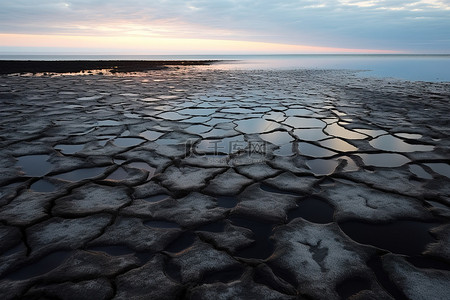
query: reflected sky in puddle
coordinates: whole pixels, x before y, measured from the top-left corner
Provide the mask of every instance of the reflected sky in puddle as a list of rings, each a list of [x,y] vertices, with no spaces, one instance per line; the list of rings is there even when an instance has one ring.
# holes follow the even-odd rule
[[[29,176],[36,177],[40,177],[45,175],[52,169],[52,164],[48,160],[50,157],[47,155],[27,155],[25,156],[16,157],[17,161],[16,165],[22,169],[28,177]]]
[[[428,145],[423,145],[411,144],[407,143],[400,139],[390,135],[384,135],[370,141],[369,144],[373,147],[377,149],[385,151],[400,152],[405,152],[426,151],[430,151],[434,150],[434,146]]]
[[[288,117],[283,123],[294,128],[323,128],[327,125],[326,124],[325,122],[319,119],[312,118],[296,117]]]
[[[106,180],[119,181],[123,180],[129,177],[128,171],[127,173],[126,170],[121,167],[117,169],[106,178]]]
[[[276,145],[280,146],[288,143],[294,140],[290,134],[286,132],[282,131],[278,131],[264,134],[260,134],[260,137],[264,140],[273,144]]]
[[[284,121],[286,118],[286,116],[281,112],[272,111],[264,115],[263,118],[269,120],[279,122]]]
[[[138,135],[150,141],[153,141],[157,139],[166,133],[159,132],[157,131],[147,130],[143,132]]]
[[[411,164],[409,167],[411,173],[412,173],[418,177],[418,178],[427,179],[432,179],[433,177],[420,166],[419,165]]]
[[[311,141],[317,141],[329,138],[329,136],[325,134],[322,130],[322,129],[317,128],[313,128],[311,129],[296,129],[295,128],[294,133],[300,140]]]
[[[375,154],[357,154],[363,161],[363,162],[366,166],[383,167],[398,167],[410,162],[410,159],[400,154],[390,153],[377,153]]]
[[[288,108],[285,112],[284,110],[285,115],[290,117],[293,116],[308,116],[314,114],[314,112],[308,109],[300,108],[293,108],[289,109]]]
[[[335,160],[317,159],[313,159],[315,160],[307,160],[306,165],[310,168],[314,175],[319,176],[329,175],[333,173],[339,165],[339,161]]]
[[[447,177],[450,178],[450,165],[446,163],[427,163],[423,165],[425,165],[432,169],[435,172],[439,174]]]
[[[332,138],[330,139],[324,140],[319,142],[320,145],[340,152],[349,152],[356,151],[359,149],[352,145],[340,139],[336,138]]]
[[[61,153],[71,155],[69,154],[74,154],[79,151],[83,149],[84,145],[78,145],[72,144],[74,145],[64,144],[59,144],[53,147],[55,148],[55,149],[60,151]]]
[[[145,140],[140,138],[125,137],[121,137],[113,140],[113,142],[116,146],[123,147],[131,147],[136,146],[144,142],[145,142]]]
[[[383,130],[379,130],[365,129],[355,129],[355,131],[356,131],[363,134],[367,135],[373,138],[377,137],[381,135],[387,134],[387,132]]]
[[[86,179],[89,179],[97,177],[101,175],[105,172],[106,168],[107,167],[97,167],[93,168],[88,168],[78,169],[68,172],[52,176],[52,177],[64,180],[71,181],[78,181]]]
[[[196,134],[206,133],[212,129],[211,127],[199,124],[197,125],[193,125],[185,129],[184,130],[189,133]]]
[[[239,131],[247,134],[268,132],[276,129],[280,127],[281,126],[277,123],[263,119],[259,118],[256,118],[252,119],[248,119],[234,122],[238,125],[235,129]]]
[[[115,120],[101,120],[97,122],[97,126],[117,126],[122,125],[122,123]]]
[[[189,116],[178,114],[180,113],[174,112],[164,112],[158,115],[157,116],[164,119],[169,120],[176,121],[185,119],[189,118]]]
[[[244,114],[250,114],[255,112],[254,110],[246,108],[236,107],[238,108],[230,108],[222,109],[221,112],[226,113]]]
[[[204,124],[212,119],[209,117],[193,117],[185,120],[180,121],[182,122],[189,123],[199,123]],[[210,125],[209,123],[208,125]]]
[[[395,135],[401,138],[410,139],[418,139],[422,138],[422,135],[421,134],[407,133],[395,133]]]
[[[293,144],[294,143],[289,143],[281,146],[277,149],[273,151],[273,154],[279,156],[290,156],[294,155]]]
[[[318,158],[324,157],[328,157],[338,154],[335,152],[327,149],[314,145],[307,143],[300,142],[299,144],[298,142],[298,148],[301,155],[303,155]]]
[[[208,116],[214,113],[215,113],[216,109],[208,108],[188,108],[186,109],[178,110],[177,113],[185,115],[194,116]]]
[[[232,121],[231,119],[225,118],[212,118],[211,120],[205,123],[205,124],[209,126],[213,126],[220,123],[228,123]]]
[[[354,139],[356,140],[363,139],[367,138],[367,136],[363,134],[352,131],[345,128],[336,123],[332,123],[334,124],[327,125],[327,126],[324,130],[326,133],[334,136],[339,137],[346,139]]]
[[[47,180],[43,179],[41,179],[32,184],[30,187],[31,190],[37,192],[52,192],[56,190],[56,186]]]

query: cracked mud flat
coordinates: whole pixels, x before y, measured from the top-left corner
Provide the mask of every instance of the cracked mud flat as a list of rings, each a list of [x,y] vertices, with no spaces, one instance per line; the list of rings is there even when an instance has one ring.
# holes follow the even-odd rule
[[[449,220],[450,216],[449,111],[450,84],[380,79],[362,79],[349,72],[312,70],[284,71],[228,71],[193,67],[134,74],[107,75],[5,76],[0,77],[0,292],[2,298],[105,299],[445,299],[450,295]]]

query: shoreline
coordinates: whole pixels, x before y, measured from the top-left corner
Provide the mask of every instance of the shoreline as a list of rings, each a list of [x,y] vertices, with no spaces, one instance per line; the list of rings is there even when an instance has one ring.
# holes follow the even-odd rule
[[[0,75],[14,74],[19,73],[76,73],[84,71],[101,70],[108,69],[112,73],[141,72],[151,70],[159,70],[167,68],[169,66],[182,66],[209,65],[220,61],[218,60],[189,60],[167,61],[160,60],[156,61],[134,60],[100,60],[96,61],[86,60],[82,60],[70,61],[66,60],[56,61],[34,61],[30,60],[26,61],[16,60],[0,60]]]

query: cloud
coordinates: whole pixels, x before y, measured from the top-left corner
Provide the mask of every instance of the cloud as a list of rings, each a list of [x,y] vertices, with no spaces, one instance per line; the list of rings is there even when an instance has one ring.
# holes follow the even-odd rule
[[[450,51],[450,1],[440,0],[418,0],[414,1],[396,0],[288,0],[284,1],[266,0],[192,0],[188,1],[174,0],[138,0],[131,2],[120,0],[42,0],[38,3],[33,0],[17,0],[0,2],[0,33],[48,34],[102,36],[111,36],[116,35],[183,38],[225,39],[294,44],[308,44],[327,47],[337,47],[383,49],[418,51]]]

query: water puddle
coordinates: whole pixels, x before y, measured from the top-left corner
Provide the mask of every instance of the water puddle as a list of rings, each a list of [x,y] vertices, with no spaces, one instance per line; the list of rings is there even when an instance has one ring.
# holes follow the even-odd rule
[[[194,123],[205,124],[212,119],[209,117],[193,117],[185,120],[180,121],[182,122],[189,123]],[[210,125],[209,123],[208,125]]]
[[[205,133],[211,130],[212,129],[211,127],[199,124],[195,125],[193,125],[183,130],[189,133],[196,134],[200,134]]]
[[[150,141],[153,141],[157,139],[166,133],[164,132],[162,132],[150,130],[146,130],[146,131],[140,133],[139,136],[144,138]]]
[[[283,112],[271,111],[263,116],[263,118],[271,121],[280,122],[284,121],[286,118],[285,114]]]
[[[300,140],[309,141],[317,141],[325,139],[331,137],[324,133],[322,129],[318,128],[313,128],[311,129],[295,129],[294,131],[294,135],[296,135]]]
[[[307,160],[306,164],[310,169],[313,173],[314,175],[319,176],[330,175],[334,173],[339,164],[339,160],[337,160],[316,159],[312,160]]]
[[[446,163],[427,163],[423,165],[425,165],[432,169],[435,172],[439,174],[447,177],[450,178],[450,165]]]
[[[345,128],[336,123],[332,123],[334,124],[327,125],[327,126],[324,130],[327,134],[331,135],[345,139],[353,139],[358,140],[367,138],[367,136],[363,134],[352,131]]]
[[[236,256],[244,258],[265,259],[269,257],[273,252],[274,248],[274,244],[269,238],[272,233],[272,224],[260,222],[241,217],[236,216],[232,216],[228,218],[232,223],[234,225],[252,230],[253,234],[252,238],[256,241],[249,246],[237,251]]]
[[[121,122],[114,120],[99,120],[101,121],[97,121],[96,126],[117,126],[122,125],[122,122]]]
[[[239,131],[247,134],[260,133],[268,132],[276,129],[280,127],[281,126],[277,123],[263,119],[259,118],[255,118],[251,119],[248,119],[234,122],[238,125],[235,129]]]
[[[288,117],[283,123],[287,125],[297,129],[300,128],[323,128],[327,125],[326,124],[325,122],[319,119],[312,118],[296,117]]]
[[[116,146],[123,147],[131,147],[136,146],[145,142],[145,140],[140,138],[125,137],[121,137],[113,140],[113,142]]]
[[[338,138],[330,138],[332,139],[328,139],[318,142],[321,146],[329,148],[336,151],[343,152],[351,152],[356,151],[359,149],[358,148]]]
[[[107,177],[106,176],[105,180],[118,181],[120,181],[128,178],[129,176],[128,172],[126,172],[126,170],[121,167],[117,169]]]
[[[106,168],[107,167],[96,167],[92,168],[89,168],[77,169],[69,172],[58,174],[51,177],[61,179],[63,180],[70,181],[74,182],[97,177],[101,175],[105,172]]]
[[[261,134],[259,135],[262,139],[275,145],[281,146],[282,145],[289,143],[294,140],[290,134],[286,132],[282,131],[276,131],[276,132]]]
[[[57,188],[55,185],[48,181],[44,179],[40,179],[31,185],[30,188],[32,191],[39,192],[43,192],[45,193],[50,192],[54,192]]]
[[[307,143],[302,142],[298,143],[298,148],[301,155],[303,155],[316,158],[329,157],[337,154],[336,152],[308,143]]]
[[[297,203],[298,207],[288,212],[288,222],[296,218],[300,217],[308,221],[315,223],[324,224],[328,223],[333,222],[334,207],[325,201],[317,197],[312,196],[308,196]]]
[[[127,166],[131,168],[137,169],[141,169],[146,171],[149,172],[148,178],[146,179],[149,179],[154,176],[156,170],[157,169],[150,166],[150,165],[144,162],[133,162],[126,165]]]
[[[413,164],[412,164],[410,165],[409,166],[410,172],[417,176],[418,178],[427,179],[433,179],[432,175],[425,171],[421,166]]]
[[[186,109],[179,110],[176,112],[184,115],[195,116],[208,116],[214,113],[215,113],[216,109],[208,108],[190,108]]]
[[[395,135],[401,138],[410,139],[418,139],[422,138],[422,135],[421,134],[407,133],[395,133]]]
[[[294,154],[294,152],[293,143],[289,143],[281,146],[277,149],[273,151],[273,154],[277,156],[293,156]]]
[[[239,200],[235,197],[222,196],[216,198],[219,207],[228,208],[233,208],[237,205],[238,201]]]
[[[214,126],[221,123],[228,123],[232,121],[231,119],[225,118],[212,118],[211,120],[205,123],[205,125],[212,126]]]
[[[225,113],[242,114],[251,114],[255,112],[254,110],[246,108],[241,107],[237,107],[235,108],[229,108],[223,109],[219,112]]]
[[[51,157],[47,155],[27,155],[25,156],[16,157],[17,161],[16,165],[20,167],[24,171],[27,176],[36,177],[40,177],[45,175],[52,169],[52,164],[47,160]]]
[[[376,154],[357,154],[363,161],[363,162],[366,166],[383,167],[398,167],[410,162],[410,159],[400,154],[388,153],[378,153]]]
[[[381,135],[387,134],[387,132],[383,130],[379,130],[365,129],[353,129],[356,131],[360,133],[364,134],[373,138],[375,138]]]
[[[172,253],[178,253],[192,246],[195,241],[197,238],[196,234],[192,232],[188,231],[186,231],[179,237],[165,248],[165,251]]]
[[[291,108],[284,111],[285,115],[289,117],[294,116],[309,116],[314,114],[314,112],[308,109],[300,108]]]
[[[7,279],[14,280],[24,280],[38,276],[42,275],[54,269],[63,263],[74,251],[58,251],[50,254],[46,256],[37,262],[33,263],[22,268],[6,276]]]
[[[164,112],[158,115],[157,116],[166,120],[175,121],[177,121],[189,118],[189,116],[178,114],[180,113],[174,112]]]
[[[402,254],[410,256],[420,255],[425,249],[427,244],[434,242],[436,241],[429,232],[430,229],[439,225],[435,223],[430,223],[415,221],[404,220],[385,224],[376,224],[357,221],[349,221],[338,224],[345,234],[358,243],[371,245],[398,254]]]
[[[398,152],[405,152],[426,151],[430,151],[434,150],[434,146],[428,145],[409,144],[400,139],[390,135],[383,135],[372,140],[368,143],[374,148],[385,151]]]
[[[84,145],[76,144],[71,145],[69,144],[59,144],[55,146],[54,145],[54,149],[58,150],[62,153],[68,155],[74,154],[83,149],[84,147]]]

